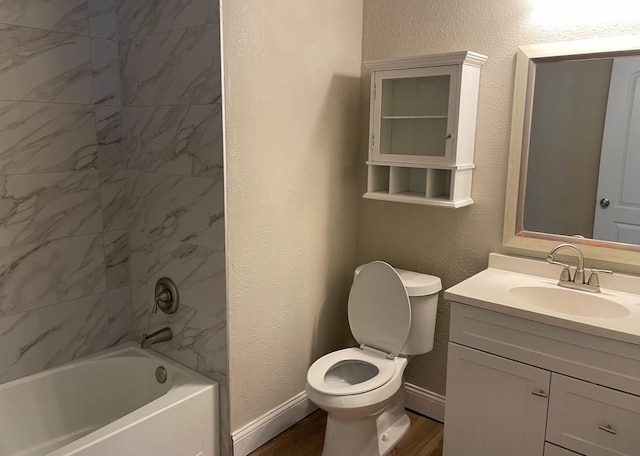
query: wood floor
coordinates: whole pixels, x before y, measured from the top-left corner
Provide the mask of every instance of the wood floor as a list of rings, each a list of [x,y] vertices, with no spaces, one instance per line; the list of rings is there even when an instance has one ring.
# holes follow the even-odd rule
[[[250,456],[285,456],[289,455],[302,456],[320,456],[322,451],[324,432],[326,424],[326,415],[324,411],[318,410],[309,416],[250,454]],[[442,456],[443,440],[443,424],[410,412],[408,412],[411,422],[411,428],[389,456]]]

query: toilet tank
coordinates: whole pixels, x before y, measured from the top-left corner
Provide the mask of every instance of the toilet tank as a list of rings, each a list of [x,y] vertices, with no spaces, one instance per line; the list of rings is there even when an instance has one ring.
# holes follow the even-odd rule
[[[439,277],[401,269],[395,268],[405,287],[410,300],[411,310],[411,325],[408,338],[399,354],[406,355],[417,355],[430,352],[433,348],[435,332],[435,326],[439,291],[443,288]],[[355,269],[354,278],[356,277],[365,265],[360,265]]]

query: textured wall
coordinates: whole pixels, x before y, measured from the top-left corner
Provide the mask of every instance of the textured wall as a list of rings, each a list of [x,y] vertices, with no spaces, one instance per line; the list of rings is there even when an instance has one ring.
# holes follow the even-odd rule
[[[223,33],[228,235],[230,366],[232,429],[237,429],[303,390],[309,365],[323,353],[344,346],[346,333],[346,298],[355,260],[356,192],[362,7],[360,1],[236,0],[223,2]]]
[[[400,2],[388,0],[365,0],[364,5],[363,60],[427,54],[469,49],[488,55],[489,60],[483,69],[480,93],[473,194],[476,204],[467,208],[452,210],[365,200],[360,200],[358,222],[358,262],[383,259],[396,266],[437,275],[441,277],[446,288],[486,268],[488,252],[501,250],[502,232],[515,57],[517,45],[630,34],[637,33],[639,21],[632,22],[629,15],[622,14],[614,25],[598,22],[605,15],[601,14],[591,18],[594,25],[571,25],[576,17],[584,18],[585,10],[582,6],[578,17],[570,10],[564,18],[557,14],[563,8],[553,7],[554,15],[545,19],[534,10],[535,0],[497,0],[493,2],[433,0],[407,0]],[[441,299],[438,316],[435,348],[431,353],[411,360],[407,372],[407,381],[442,394],[445,390],[446,348],[448,337],[448,304]],[[366,142],[363,138],[360,149],[360,192],[365,192],[365,176]],[[368,111],[368,83],[363,83],[361,96],[363,113]],[[367,119],[364,114],[361,118],[361,132],[364,139],[368,130]]]
[[[98,351],[127,338],[130,321],[127,312],[129,301],[124,171],[120,128],[118,63],[114,9],[110,1],[64,0],[45,2],[38,0],[0,2],[0,59],[3,65],[0,82],[0,382],[11,380]]]
[[[194,0],[151,2],[147,0],[120,0],[117,15],[119,33],[124,135],[129,215],[129,234],[134,338],[169,325],[175,337],[169,343],[156,345],[154,349],[183,364],[218,381],[221,387],[221,427],[223,454],[230,454],[226,380],[227,368],[224,201],[220,67],[220,34],[218,1]],[[161,312],[151,314],[155,282],[165,275],[176,281],[182,302],[176,314],[169,316]]]

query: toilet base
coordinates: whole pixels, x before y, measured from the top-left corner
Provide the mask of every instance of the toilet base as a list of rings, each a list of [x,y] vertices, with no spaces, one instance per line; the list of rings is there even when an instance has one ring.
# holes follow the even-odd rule
[[[380,456],[386,456],[397,444],[410,428],[410,419],[405,413],[399,420],[394,423],[378,437],[379,439],[378,443]]]
[[[328,414],[322,456],[385,456],[394,448],[410,427],[410,421],[404,410],[404,381],[402,387],[393,396],[388,406],[381,413],[375,413],[369,416],[355,419],[331,413]]]
[[[401,388],[393,395],[391,402],[382,414],[377,418],[377,427],[379,431],[378,439],[379,451],[380,456],[384,456],[393,449],[398,442],[403,437],[410,427],[410,419],[406,414],[404,409],[405,401],[405,383],[403,379]]]
[[[379,456],[378,443],[378,434],[375,416],[354,420],[329,414],[327,418],[327,423],[322,456]]]
[[[340,417],[328,417],[322,456],[385,456],[394,448],[410,427],[410,421],[407,415],[403,414],[401,418],[379,433],[375,416],[356,420],[345,420]]]

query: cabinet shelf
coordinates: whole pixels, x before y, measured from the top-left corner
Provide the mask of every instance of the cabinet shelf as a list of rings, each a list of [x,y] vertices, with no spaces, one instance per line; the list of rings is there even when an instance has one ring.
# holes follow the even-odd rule
[[[419,116],[400,116],[390,115],[388,116],[382,116],[383,121],[384,120],[402,120],[425,119],[446,119],[449,117],[446,115],[441,115]]]
[[[420,168],[431,169],[454,170],[474,169],[476,164],[459,164],[455,165],[441,164],[419,163],[408,163],[389,161],[373,161],[367,160],[366,163],[367,165],[376,166],[399,167]]]
[[[363,198],[368,199],[406,203],[453,208],[458,208],[468,206],[474,203],[473,199],[469,198],[456,201],[452,201],[445,197],[437,197],[427,198],[416,193],[405,193],[391,194],[384,192],[366,192],[363,196]]]

